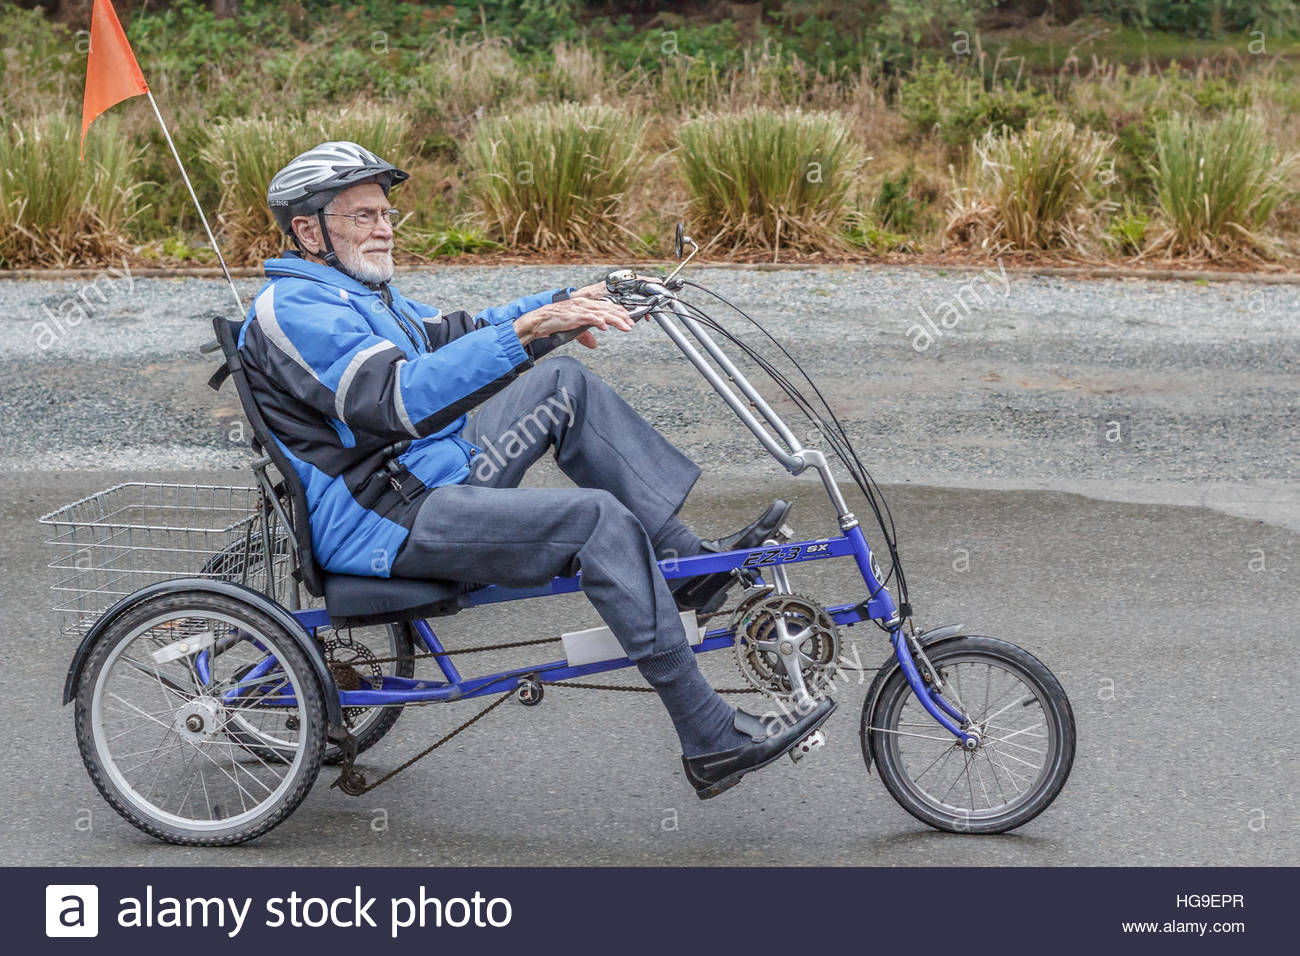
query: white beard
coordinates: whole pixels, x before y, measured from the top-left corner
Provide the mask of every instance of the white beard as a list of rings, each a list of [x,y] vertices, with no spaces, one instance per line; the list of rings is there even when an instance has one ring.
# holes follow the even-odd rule
[[[394,274],[394,266],[391,251],[385,254],[382,262],[378,264],[364,257],[355,247],[346,251],[339,249],[335,250],[340,262],[341,270],[363,284],[375,285],[390,282]]]

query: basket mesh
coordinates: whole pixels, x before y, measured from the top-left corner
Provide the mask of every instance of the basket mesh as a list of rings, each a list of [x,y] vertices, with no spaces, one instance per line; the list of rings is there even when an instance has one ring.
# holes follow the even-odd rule
[[[202,577],[241,583],[274,597],[289,585],[290,551],[288,538],[271,513],[271,560],[267,561],[259,516],[259,489],[250,487],[129,482],[120,484],[72,503],[39,519],[51,529],[46,541],[55,551],[49,566],[54,572],[55,610],[59,612],[61,632],[71,635],[84,634],[107,608],[121,598],[151,583],[182,577]]]

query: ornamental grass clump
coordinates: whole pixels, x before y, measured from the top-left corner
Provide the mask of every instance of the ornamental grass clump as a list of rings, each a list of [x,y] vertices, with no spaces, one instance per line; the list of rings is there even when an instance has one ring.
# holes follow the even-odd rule
[[[86,136],[84,161],[79,156],[81,133],[80,124],[62,113],[53,113],[0,128],[0,267],[61,267],[105,264],[130,251],[127,227],[142,208],[139,195],[142,184],[134,178],[142,152],[123,135],[115,118],[102,118]]]
[[[707,114],[683,123],[677,133],[677,159],[688,190],[692,232],[705,238],[704,248],[719,247],[733,253],[748,248],[763,250],[778,258],[782,250],[805,252],[839,252],[846,247],[844,232],[851,210],[851,195],[865,160],[842,117],[829,113],[756,107],[732,114]]]
[[[1041,125],[1031,120],[1023,131],[991,130],[975,142],[962,181],[955,183],[953,210],[946,231],[946,240],[959,245],[974,246],[990,251],[1058,251],[1080,255],[1093,254],[1101,248],[1107,217],[1115,205],[1108,195],[1114,176],[1112,154],[1115,137],[1078,127],[1067,121],[1051,121]]]
[[[566,104],[536,106],[513,114],[489,117],[478,125],[465,150],[479,222],[489,237],[513,248],[545,252],[570,251],[593,253],[622,253],[636,236],[628,226],[628,192],[643,169],[644,159],[640,146],[644,122],[610,106]]]
[[[1211,258],[1234,254],[1256,257],[1274,253],[1276,244],[1263,231],[1274,211],[1291,194],[1286,179],[1296,160],[1295,154],[1284,154],[1269,142],[1261,123],[1245,111],[1235,111],[1207,121],[1176,113],[1157,126],[1155,134],[1155,163],[1149,164],[1162,230],[1152,241],[1148,252]]]
[[[408,163],[409,121],[391,109],[368,107],[363,110],[316,112],[300,118],[258,116],[220,120],[212,128],[200,155],[220,188],[218,219],[228,261],[253,265],[280,252],[287,244],[266,203],[267,190],[273,175],[296,155],[325,141],[346,140],[355,142],[401,167]]]

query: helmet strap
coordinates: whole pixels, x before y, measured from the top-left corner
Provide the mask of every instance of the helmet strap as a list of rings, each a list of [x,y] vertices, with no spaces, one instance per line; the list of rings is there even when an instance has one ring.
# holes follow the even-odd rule
[[[320,227],[324,251],[318,254],[325,264],[336,269],[341,269],[341,263],[333,248],[326,222],[326,215],[323,208],[317,211],[317,216]]]

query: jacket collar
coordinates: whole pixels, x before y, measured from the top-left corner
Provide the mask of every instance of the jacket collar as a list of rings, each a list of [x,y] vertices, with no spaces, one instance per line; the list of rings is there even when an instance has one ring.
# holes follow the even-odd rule
[[[291,276],[315,281],[346,290],[351,294],[362,295],[379,295],[379,291],[361,283],[337,269],[308,260],[295,250],[285,251],[280,257],[264,260],[264,270],[269,280],[279,276]]]

